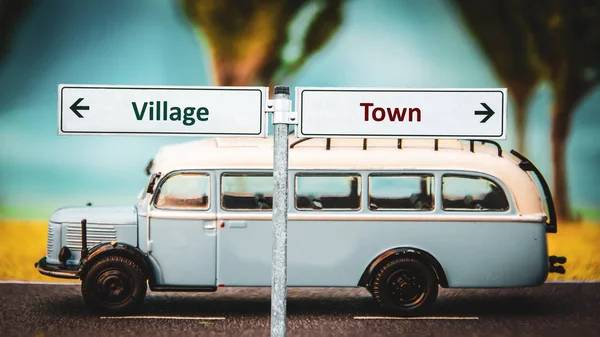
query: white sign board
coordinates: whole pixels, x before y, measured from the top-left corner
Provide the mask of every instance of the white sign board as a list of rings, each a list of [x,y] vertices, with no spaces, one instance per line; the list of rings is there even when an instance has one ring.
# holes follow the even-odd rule
[[[266,136],[266,125],[265,106],[268,95],[268,87],[174,87],[79,85],[59,85],[58,114],[58,135],[150,135],[173,136],[240,136],[259,137]]]
[[[506,139],[507,119],[507,92],[505,88],[493,89],[398,89],[297,87],[295,98],[299,124],[295,133],[299,137],[387,138],[447,138],[470,139]]]

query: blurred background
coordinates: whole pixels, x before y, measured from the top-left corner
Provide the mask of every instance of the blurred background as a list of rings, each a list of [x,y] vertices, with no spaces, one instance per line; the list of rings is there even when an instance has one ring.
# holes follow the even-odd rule
[[[510,96],[508,140],[502,142],[504,149],[518,148],[540,168],[552,187],[561,219],[594,221],[600,219],[600,113],[600,73],[600,1],[472,0],[220,0],[51,0],[0,0],[0,218],[44,220],[57,208],[68,205],[133,203],[147,180],[143,169],[161,145],[191,140],[187,138],[144,137],[95,137],[57,136],[57,84],[188,85],[257,85],[322,86],[466,88],[507,87]]]

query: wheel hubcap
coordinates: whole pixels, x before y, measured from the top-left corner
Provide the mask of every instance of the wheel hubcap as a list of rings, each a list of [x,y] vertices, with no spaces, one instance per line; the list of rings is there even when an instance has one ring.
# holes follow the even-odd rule
[[[133,289],[133,280],[126,274],[119,270],[111,269],[102,272],[96,279],[96,289],[98,289],[98,296],[101,301],[108,304],[118,304],[128,299],[132,295]]]
[[[420,273],[410,270],[399,270],[395,272],[388,278],[387,287],[390,297],[395,304],[402,307],[410,307],[415,306],[422,302],[425,296],[426,285],[424,277]]]

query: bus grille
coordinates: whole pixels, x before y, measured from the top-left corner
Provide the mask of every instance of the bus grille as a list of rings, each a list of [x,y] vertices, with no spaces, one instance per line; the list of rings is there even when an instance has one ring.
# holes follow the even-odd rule
[[[117,235],[115,227],[108,225],[87,225],[87,243],[88,249],[101,243],[107,242],[116,241]],[[71,224],[67,226],[67,247],[72,250],[81,250],[82,241],[81,238],[81,224]]]
[[[48,224],[47,243],[47,253],[46,257],[49,258],[50,258],[54,248],[54,233],[53,228],[51,223]]]

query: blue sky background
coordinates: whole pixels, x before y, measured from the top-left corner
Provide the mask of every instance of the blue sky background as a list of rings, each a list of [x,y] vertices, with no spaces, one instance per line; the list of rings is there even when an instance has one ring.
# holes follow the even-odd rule
[[[213,85],[208,50],[181,12],[178,1],[154,0],[74,0],[38,1],[25,19],[13,39],[8,56],[0,64],[0,178],[0,215],[45,219],[56,208],[67,205],[132,203],[148,179],[142,171],[161,145],[191,140],[191,138],[139,137],[57,136],[57,87],[59,83],[80,84],[165,85]],[[344,23],[335,38],[303,68],[286,86],[477,87],[502,87],[486,59],[470,36],[456,12],[448,2],[439,0],[351,0],[346,4]],[[579,208],[600,208],[600,176],[597,171],[600,163],[600,146],[598,142],[600,91],[596,88],[577,109],[568,148],[568,176],[572,206]],[[527,154],[550,180],[549,120],[552,94],[546,83],[536,90],[531,103],[527,133]],[[511,131],[502,146],[509,149],[516,141]],[[299,33],[305,22],[301,17],[291,28]]]

